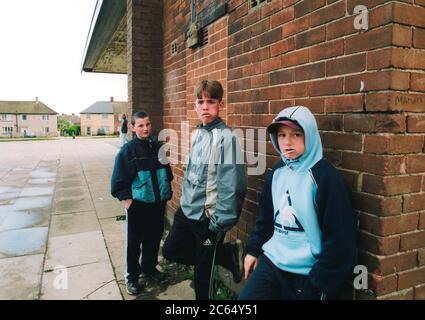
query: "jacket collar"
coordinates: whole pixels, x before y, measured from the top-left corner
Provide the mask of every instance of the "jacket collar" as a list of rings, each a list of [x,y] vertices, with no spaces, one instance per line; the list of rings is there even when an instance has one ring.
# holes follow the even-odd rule
[[[203,124],[198,125],[197,128],[200,129],[204,129],[208,131],[210,131],[218,127],[225,122],[219,117],[212,122],[204,126]]]

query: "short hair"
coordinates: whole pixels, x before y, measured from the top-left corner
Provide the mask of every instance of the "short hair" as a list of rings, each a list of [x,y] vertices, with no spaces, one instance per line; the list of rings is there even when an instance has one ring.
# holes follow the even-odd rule
[[[133,118],[134,120],[139,119],[143,119],[149,117],[148,113],[144,111],[139,111],[135,113],[134,112]]]
[[[217,99],[221,101],[223,97],[223,88],[220,82],[215,80],[202,80],[195,88],[195,94],[196,98],[201,99],[202,97],[202,93],[205,93],[208,97],[213,99]]]

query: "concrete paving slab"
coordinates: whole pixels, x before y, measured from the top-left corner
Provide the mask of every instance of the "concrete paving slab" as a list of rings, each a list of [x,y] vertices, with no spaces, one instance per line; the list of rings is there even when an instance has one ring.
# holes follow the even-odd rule
[[[62,188],[57,188],[55,192],[55,199],[56,201],[60,200],[64,200],[64,199],[77,197],[84,198],[90,198],[90,194],[89,190],[87,186],[76,186],[78,187]]]
[[[85,299],[122,300],[121,295],[117,284],[112,272],[111,264],[107,261],[94,263],[63,269],[59,269],[52,272],[45,272],[43,277],[42,292],[41,299],[46,300],[78,300]],[[67,280],[66,282],[58,280],[58,276]]]
[[[41,196],[52,195],[54,192],[54,187],[42,186],[38,187],[27,187],[23,188],[21,193],[20,196],[23,197],[28,197]]]
[[[165,291],[161,293],[157,296],[159,300],[195,300],[195,295],[194,290],[190,287],[191,281],[192,280],[185,280],[181,282],[174,285],[169,286]]]
[[[30,300],[37,299],[38,297],[40,286],[40,279],[44,255],[42,253],[37,255],[30,255],[19,257],[8,258],[0,259],[0,300]]]
[[[37,228],[27,228],[23,229],[11,230],[0,232],[0,258],[26,255],[44,253],[47,239],[48,229],[47,227],[39,227]]]
[[[125,214],[125,210],[122,203],[120,201],[116,200],[104,200],[106,201],[95,200],[94,205],[96,209],[97,215],[99,219],[115,217],[119,215],[123,215]]]
[[[99,220],[101,227],[105,240],[107,243],[119,241],[125,241],[126,237],[126,221],[120,220],[121,221],[116,221],[115,217],[113,218],[109,218],[101,219]]]
[[[54,237],[66,235],[86,232],[93,231],[100,231],[100,226],[94,211],[87,212],[83,212],[67,214],[60,215],[56,215],[52,216],[50,228],[50,232],[49,236]]]
[[[25,210],[44,209],[49,210],[51,206],[52,201],[52,197],[50,196],[39,196],[37,197],[23,197],[17,198],[14,204],[14,209],[23,211]]]
[[[45,270],[53,269],[57,266],[62,265],[68,267],[76,266],[90,263],[94,263],[104,261],[109,261],[109,257],[105,245],[101,231],[93,231],[88,232],[52,237],[49,238],[48,247],[45,264]]]
[[[78,197],[80,198],[75,198],[56,201],[54,202],[53,209],[53,213],[51,214],[59,214],[70,213],[79,212],[90,211],[94,211],[94,207],[92,203],[91,199],[84,198]]]
[[[67,188],[79,186],[84,186],[86,185],[85,178],[81,177],[82,178],[77,178],[73,177],[73,179],[57,179],[56,183],[56,187],[59,188]]]
[[[55,178],[56,176],[56,172],[53,171],[46,168],[41,168],[43,169],[37,169],[32,171],[30,175],[31,175],[31,178]]]
[[[35,178],[33,179],[29,179],[28,181],[28,185],[43,185],[54,186],[55,182],[56,182],[56,178]]]
[[[125,254],[126,242],[124,241],[116,241],[114,242],[108,242],[107,245],[107,249],[109,253],[109,254],[116,277],[119,280],[124,280],[125,274],[125,265],[126,267]]]
[[[21,229],[29,227],[48,227],[49,223],[50,213],[43,211],[39,212],[33,211],[14,211],[7,214],[0,222],[0,232],[17,229]]]

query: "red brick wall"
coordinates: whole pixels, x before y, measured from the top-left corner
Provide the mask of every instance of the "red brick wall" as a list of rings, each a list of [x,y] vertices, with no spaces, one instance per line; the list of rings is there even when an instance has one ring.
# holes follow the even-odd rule
[[[152,121],[155,125],[154,130],[159,131],[163,125],[163,99],[162,95],[163,77],[162,54],[163,32],[162,16],[163,12],[162,1],[152,0],[127,0],[127,43],[128,65],[128,94],[129,108],[134,112],[143,110],[148,112]]]
[[[186,47],[184,34],[190,22],[190,0],[170,1],[166,0],[163,11],[162,82],[164,127],[180,131],[180,122],[188,119],[192,127],[197,122],[193,107],[193,86],[203,77],[216,78],[222,81],[226,90],[226,111],[222,114],[230,127],[251,128],[264,128],[283,107],[294,105],[306,105],[316,116],[324,147],[325,155],[343,174],[353,191],[353,202],[360,216],[359,244],[359,263],[368,266],[370,278],[369,286],[378,299],[423,299],[425,295],[425,168],[424,142],[425,122],[425,2],[421,0],[390,1],[374,0],[273,0],[255,9],[249,9],[247,0],[229,0],[228,15],[209,26],[211,41],[207,46],[193,50]],[[247,240],[258,213],[258,198],[265,176],[249,176],[247,196],[240,221],[229,236]],[[147,78],[137,72],[143,64],[137,55],[143,45],[140,30],[129,35],[129,41],[136,37],[129,53],[135,66],[129,75],[129,93],[144,103],[135,86],[146,85],[153,77]],[[361,31],[354,29],[354,7],[359,4],[366,5],[369,11],[369,29]],[[184,166],[174,165],[174,197],[170,204],[170,212],[178,207]],[[198,1],[197,11],[202,19],[214,8],[213,1]],[[267,162],[269,169],[278,159],[270,143],[267,144]],[[170,44],[177,39],[177,55],[170,56]],[[364,299],[372,297],[357,290],[357,298]],[[182,153],[181,149],[170,157],[180,161]],[[150,11],[137,7],[149,17]],[[134,25],[134,18],[129,14],[128,19]]]
[[[360,214],[359,249],[359,263],[367,266],[370,273],[370,287],[379,298],[419,298],[424,296],[425,270],[425,182],[424,127],[425,97],[425,49],[425,10],[423,1],[403,1],[411,4],[389,1],[274,0],[258,9],[250,10],[246,1],[230,0],[229,30],[228,111],[230,124],[239,124],[243,128],[264,127],[279,110],[289,105],[306,105],[316,114],[326,156],[341,170],[354,193],[354,205]],[[258,211],[258,193],[263,181],[255,177],[249,177],[248,194],[240,224],[246,225],[247,235],[251,229]],[[369,12],[369,30],[360,32],[354,28],[354,7],[359,4],[367,5]],[[269,145],[270,152],[268,164],[277,161]],[[359,291],[358,298],[370,298]],[[244,239],[243,230],[238,230],[238,236]],[[360,91],[362,80],[365,88]]]

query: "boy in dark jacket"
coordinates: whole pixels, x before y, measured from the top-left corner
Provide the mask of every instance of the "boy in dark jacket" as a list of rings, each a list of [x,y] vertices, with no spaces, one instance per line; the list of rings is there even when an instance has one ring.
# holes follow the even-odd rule
[[[137,138],[124,145],[116,157],[111,183],[111,195],[124,202],[127,215],[126,283],[127,292],[134,295],[140,293],[141,288],[138,282],[139,275],[143,273],[157,280],[164,280],[164,275],[156,267],[158,260],[158,253],[164,227],[164,218],[166,202],[172,197],[171,187],[172,173],[165,156],[160,151],[161,146],[151,134],[152,127],[147,113],[141,111],[134,114],[134,130]],[[142,252],[141,263],[139,263],[141,250]],[[142,243],[142,250],[139,249]]]
[[[283,109],[268,128],[273,145],[282,158],[269,175],[263,188],[259,201],[260,211],[256,224],[248,243],[244,266],[245,270],[245,278],[249,278],[247,283],[239,298],[243,300],[296,299],[324,299],[326,294],[334,292],[348,277],[352,271],[355,255],[356,216],[352,208],[348,191],[340,174],[329,162],[323,159],[322,145],[314,116],[307,108],[298,106]]]

